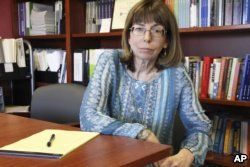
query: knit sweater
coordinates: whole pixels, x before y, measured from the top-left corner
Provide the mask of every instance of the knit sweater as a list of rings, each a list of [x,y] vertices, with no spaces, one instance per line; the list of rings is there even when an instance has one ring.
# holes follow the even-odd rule
[[[133,78],[129,75],[125,66],[120,61],[121,52],[116,50],[104,52],[100,57],[96,66],[95,71],[85,91],[80,111],[80,117],[81,129],[85,131],[92,131],[104,134],[124,136],[128,137],[135,138],[140,131],[146,128],[152,130],[162,144],[172,144],[174,118],[178,113],[182,121],[187,132],[185,139],[182,141],[181,148],[185,148],[191,151],[195,158],[195,162],[196,166],[203,164],[207,151],[210,140],[211,122],[205,114],[198,100],[193,87],[192,82],[183,66],[173,67],[167,68],[161,71],[159,75],[152,80],[148,82],[137,80]]]

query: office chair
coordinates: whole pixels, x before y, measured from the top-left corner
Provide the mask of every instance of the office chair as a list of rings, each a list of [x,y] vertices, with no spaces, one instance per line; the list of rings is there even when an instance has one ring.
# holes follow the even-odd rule
[[[186,134],[185,135],[186,131],[185,128],[179,116],[178,111],[177,114],[175,117],[173,129],[173,142],[172,140],[173,152],[174,154],[178,153],[178,152],[180,149],[181,143],[184,138]]]
[[[34,91],[34,93],[32,97],[30,113],[31,113],[31,118],[32,118],[53,122],[58,123],[69,124],[73,126],[78,126],[79,124],[79,113],[85,87],[81,85],[75,84],[52,84],[46,86],[40,87]]]

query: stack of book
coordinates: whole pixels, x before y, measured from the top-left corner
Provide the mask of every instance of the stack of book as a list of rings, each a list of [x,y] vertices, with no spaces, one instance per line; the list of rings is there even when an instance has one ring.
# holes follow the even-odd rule
[[[249,144],[248,137],[250,134],[248,133],[249,129],[249,122],[236,120],[233,119],[221,114],[222,115],[215,115],[213,121],[213,123],[212,136],[211,136],[213,144],[211,150],[217,153],[230,154],[240,154],[238,153],[249,155],[250,149]]]
[[[235,100],[250,101],[250,84],[249,80],[250,72],[250,54],[246,54],[244,59],[239,58],[227,57],[217,58],[219,57],[205,56],[202,61],[201,58],[196,56],[186,57],[186,67],[189,74],[194,84],[196,93],[202,98],[220,99],[231,100]]]
[[[176,16],[177,21],[180,28],[196,27],[200,27],[221,26],[228,25],[249,24],[250,22],[250,14],[249,16],[250,8],[250,0],[193,0],[189,1],[181,0],[165,0],[165,2]]]

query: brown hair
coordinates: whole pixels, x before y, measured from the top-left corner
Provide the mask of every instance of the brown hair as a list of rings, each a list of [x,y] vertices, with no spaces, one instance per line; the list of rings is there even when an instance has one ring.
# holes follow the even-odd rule
[[[128,69],[135,71],[134,63],[133,59],[133,55],[130,50],[131,50],[128,41],[130,33],[130,29],[133,24],[137,23],[154,21],[159,24],[160,24],[165,28],[166,32],[165,34],[168,45],[167,49],[162,49],[156,62],[156,68],[159,70],[170,67],[178,65],[182,62],[184,62],[184,58],[181,47],[179,33],[176,20],[173,14],[162,0],[142,0],[136,4],[129,12],[126,19],[125,25],[122,36],[122,46],[124,53],[121,58],[121,62],[127,65]]]

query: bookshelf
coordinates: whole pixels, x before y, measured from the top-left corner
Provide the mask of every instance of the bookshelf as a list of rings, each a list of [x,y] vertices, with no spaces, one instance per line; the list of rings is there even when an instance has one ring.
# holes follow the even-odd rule
[[[32,44],[33,48],[39,47],[48,48],[62,48],[66,50],[67,56],[66,58],[67,62],[67,80],[69,83],[73,82],[73,54],[74,50],[85,48],[87,49],[108,48],[121,48],[121,31],[112,31],[109,33],[93,33],[85,34],[85,21],[86,17],[85,13],[86,7],[85,1],[81,0],[63,0],[65,11],[65,33],[57,35],[24,36],[25,39],[29,40]],[[206,55],[216,56],[223,56],[244,57],[246,53],[250,53],[249,45],[250,41],[250,24],[244,25],[221,26],[209,27],[181,28],[180,31],[181,40],[183,51],[186,56],[192,56],[196,55],[202,57]],[[250,102],[220,100],[200,99],[202,105],[210,115],[210,113],[223,111],[228,112],[240,119],[244,118],[249,120]],[[223,166],[233,166],[231,156],[209,152],[206,162]],[[23,0],[13,0],[12,14],[14,22],[13,23],[15,37],[18,37],[18,25],[17,2],[23,2]],[[56,0],[51,1],[31,0],[33,2],[40,2],[45,3],[54,1]],[[46,85],[46,83],[37,83],[37,86],[41,86]]]

